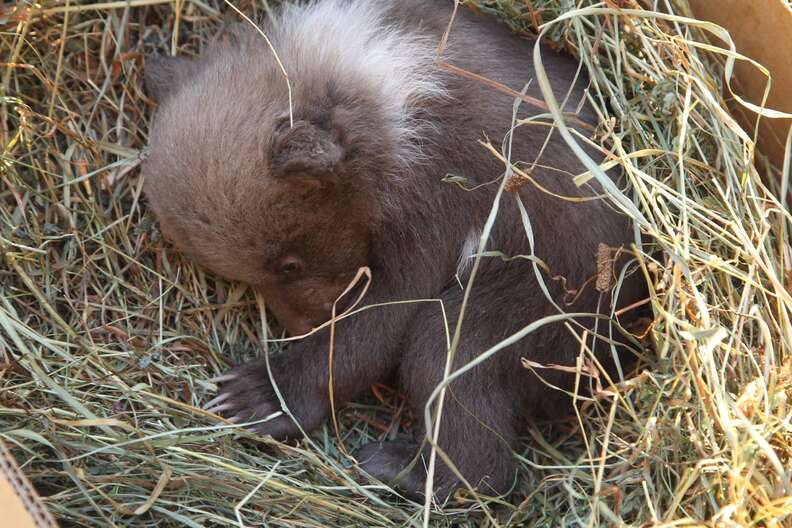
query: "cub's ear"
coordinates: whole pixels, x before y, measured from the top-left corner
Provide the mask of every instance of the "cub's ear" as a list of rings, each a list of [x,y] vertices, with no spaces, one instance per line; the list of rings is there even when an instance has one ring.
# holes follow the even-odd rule
[[[162,102],[198,72],[198,62],[194,59],[179,57],[157,56],[150,56],[145,61],[144,82],[146,93],[158,102]]]
[[[336,134],[331,131],[308,121],[295,121],[293,126],[289,126],[289,120],[284,120],[274,131],[271,144],[270,157],[270,170],[275,177],[303,177],[311,179],[318,179],[325,176],[331,175],[343,158],[344,151]]]

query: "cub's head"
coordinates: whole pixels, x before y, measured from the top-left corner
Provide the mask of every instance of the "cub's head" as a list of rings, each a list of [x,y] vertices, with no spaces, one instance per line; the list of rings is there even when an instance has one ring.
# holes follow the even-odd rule
[[[332,304],[361,267],[369,264],[372,238],[381,222],[379,182],[394,165],[393,138],[377,112],[377,104],[358,86],[341,86],[330,77],[305,75],[294,85],[290,99],[285,80],[276,65],[261,59],[269,50],[224,47],[198,61],[172,58],[148,60],[145,89],[159,104],[150,129],[149,153],[143,164],[144,191],[167,239],[214,273],[251,284],[263,293],[266,303],[280,323],[292,334],[300,334],[329,319]]]

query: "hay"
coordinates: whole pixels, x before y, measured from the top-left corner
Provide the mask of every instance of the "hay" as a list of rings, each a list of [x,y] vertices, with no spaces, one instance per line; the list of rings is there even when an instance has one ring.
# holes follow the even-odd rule
[[[520,453],[522,483],[509,499],[469,499],[425,516],[422,506],[406,502],[382,485],[356,483],[332,431],[327,426],[297,448],[232,428],[199,408],[215,388],[207,379],[253,354],[268,340],[260,300],[242,286],[209,276],[169,250],[144,206],[137,168],[151,106],[140,89],[143,56],[168,50],[197,54],[229,9],[219,0],[103,2],[45,2],[39,7],[0,8],[2,158],[0,174],[0,438],[8,444],[54,515],[65,525],[98,525],[447,526],[507,525],[556,526],[643,525],[792,526],[792,361],[790,215],[778,199],[789,190],[789,166],[780,171],[753,157],[751,131],[742,131],[726,112],[721,90],[730,53],[709,42],[711,27],[678,17],[689,13],[682,2],[660,2],[661,9],[677,17],[644,10],[633,1],[581,2],[580,10],[564,0],[503,1],[478,3],[478,9],[503,17],[515,30],[536,32],[581,57],[594,76],[590,95],[602,118],[596,139],[624,169],[631,185],[612,194],[640,223],[644,239],[641,265],[652,286],[655,318],[647,330],[652,347],[638,370],[605,390],[570,423],[533,426]],[[413,420],[399,397],[381,386],[365,401],[341,410],[342,441],[349,450],[385,433],[401,435]],[[267,3],[239,2],[242,11],[261,17]]]

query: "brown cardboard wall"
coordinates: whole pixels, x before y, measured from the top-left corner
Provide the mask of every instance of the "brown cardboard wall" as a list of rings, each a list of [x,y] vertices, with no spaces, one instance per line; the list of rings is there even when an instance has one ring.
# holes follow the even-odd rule
[[[787,0],[688,0],[696,18],[713,22],[727,29],[735,43],[738,52],[755,60],[767,68],[772,76],[771,92],[766,107],[792,114],[792,8]],[[784,158],[784,146],[792,119],[769,119],[762,117],[758,149],[769,157],[777,167],[781,168]],[[760,105],[767,79],[756,67],[745,61],[738,61],[735,65],[736,82],[731,83],[735,92],[748,101]],[[745,130],[752,135],[757,115],[735,103],[732,109]]]
[[[57,528],[56,524],[39,497],[35,490],[20,469],[4,443],[0,440],[0,527],[5,528]]]

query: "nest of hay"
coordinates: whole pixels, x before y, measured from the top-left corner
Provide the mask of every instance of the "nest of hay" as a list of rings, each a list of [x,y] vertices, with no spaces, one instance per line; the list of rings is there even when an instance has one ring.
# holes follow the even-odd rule
[[[482,526],[487,525],[575,526],[632,525],[792,526],[792,292],[788,208],[789,166],[780,171],[755,156],[751,131],[742,130],[726,111],[728,62],[741,57],[711,41],[714,27],[691,20],[684,0],[662,2],[663,13],[650,10],[649,3],[546,0],[481,2],[469,7],[504,19],[517,31],[536,33],[580,58],[591,76],[590,97],[602,120],[594,138],[608,153],[607,166],[621,165],[630,184],[610,196],[641,226],[639,265],[651,287],[654,318],[644,331],[650,348],[637,369],[601,392],[567,424],[535,424],[519,453],[523,479],[509,498],[464,497],[449,507],[426,507],[403,500],[384,485],[354,481],[351,463],[328,425],[299,444],[282,444],[230,426],[200,408],[215,388],[208,380],[233,363],[255,355],[267,338],[261,302],[243,286],[219,280],[183,259],[164,242],[142,199],[138,166],[152,105],[140,87],[146,55],[167,52],[196,54],[232,10],[220,0],[86,2],[74,0],[0,7],[0,140],[0,438],[9,447],[55,517],[64,525]],[[375,386],[369,399],[340,410],[341,441],[349,451],[377,436],[402,434],[413,419],[396,392]],[[253,17],[266,16],[267,2],[243,1],[237,7]]]

